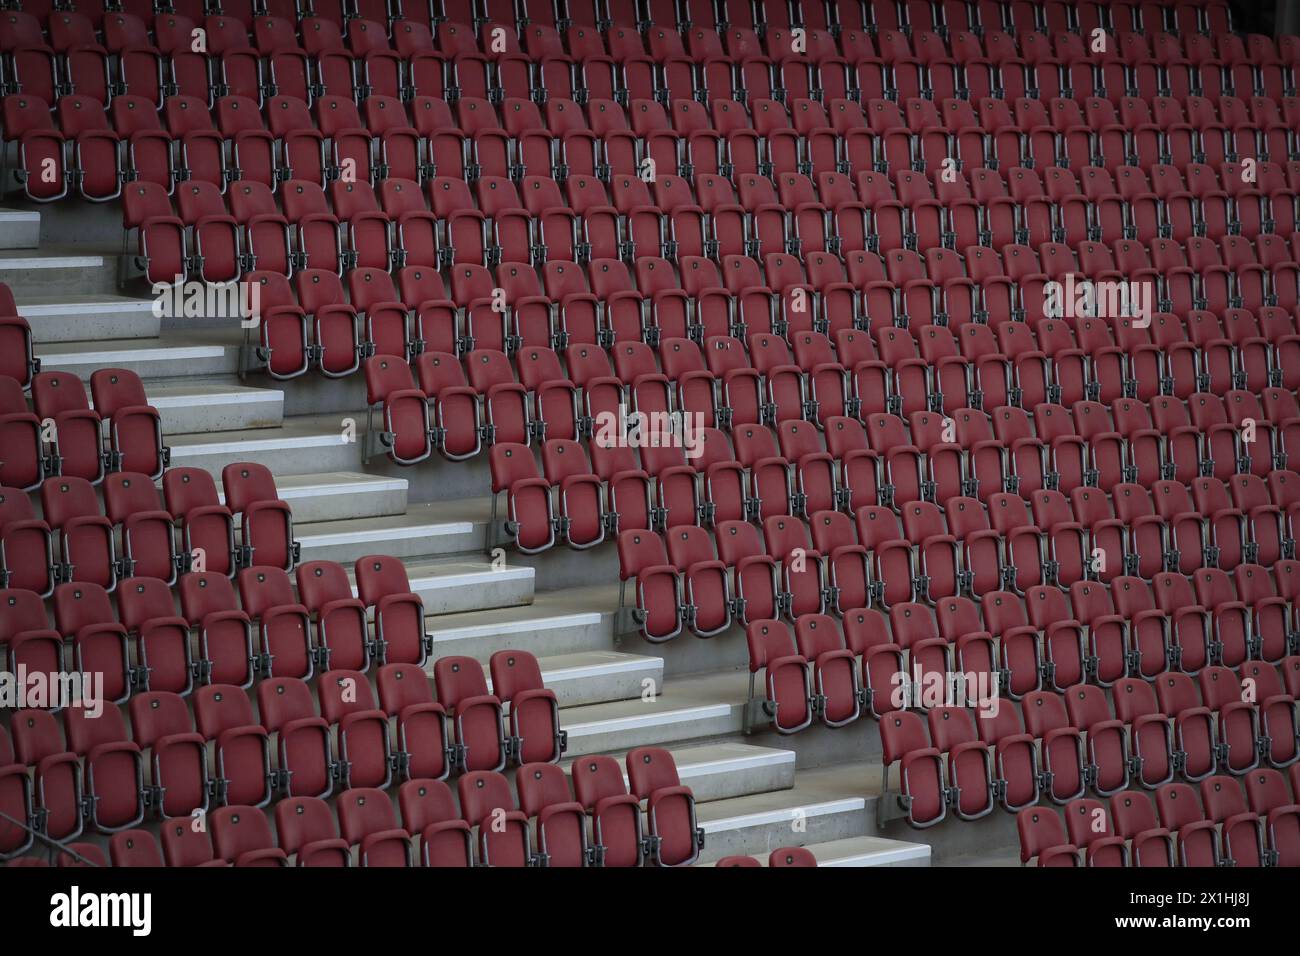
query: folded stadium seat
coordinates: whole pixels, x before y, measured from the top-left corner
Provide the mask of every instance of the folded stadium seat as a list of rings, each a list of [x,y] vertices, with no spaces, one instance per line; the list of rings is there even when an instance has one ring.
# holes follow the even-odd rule
[[[245,462],[226,465],[222,471],[222,487],[230,511],[241,518],[241,545],[238,550],[239,566],[247,568],[255,564],[292,570],[298,561],[299,545],[293,538],[291,507],[279,498],[272,472],[264,465]]]
[[[1248,809],[1238,780],[1225,776],[1213,776],[1199,782],[1207,819],[1220,826],[1221,851],[1220,858],[1227,865],[1254,867],[1265,865],[1266,844],[1264,823],[1257,814]]]
[[[171,284],[185,279],[192,265],[197,269],[200,264],[187,254],[186,241],[186,225],[175,214],[164,188],[156,183],[137,179],[123,188],[123,228],[128,231],[138,230],[138,253],[135,260],[151,283]]]
[[[1176,769],[1185,778],[1194,782],[1208,776],[1214,772],[1219,755],[1215,732],[1215,716],[1211,708],[1202,704],[1201,695],[1192,679],[1184,674],[1171,672],[1159,675],[1156,681],[1157,698],[1165,715],[1173,718],[1173,755]]]
[[[681,785],[671,753],[661,748],[643,747],[628,752],[626,760],[627,774],[631,791],[637,799],[647,801],[647,854],[657,866],[680,866],[694,864],[704,844],[704,832],[696,823],[695,800],[690,788]]]
[[[605,754],[579,758],[571,768],[574,790],[577,801],[592,817],[592,848],[595,864],[601,866],[640,866],[647,851],[645,844],[639,798],[628,793],[622,769],[614,758]]]
[[[758,860],[751,856],[727,856],[720,859],[714,864],[716,868],[735,867],[761,867],[763,864]]]
[[[493,445],[490,453],[493,499],[492,528],[497,526],[496,508],[497,494],[507,492],[506,516],[503,529],[520,551],[531,554],[548,549],[555,543],[557,531],[565,532],[570,524],[565,517],[554,517],[550,483],[538,473],[531,449],[522,444],[500,443]],[[597,512],[596,523],[603,535],[603,521]]]
[[[699,637],[711,637],[726,630],[732,622],[733,604],[730,594],[729,570],[731,563],[725,559],[719,561],[711,535],[694,525],[679,525],[668,530],[665,536],[668,562],[681,582],[681,603],[678,612],[684,623]],[[652,594],[643,578],[650,576],[652,589],[657,592],[661,587],[661,568],[644,566],[641,562],[654,560],[654,556],[638,543],[638,535],[629,539],[620,538],[620,552],[626,550],[631,559],[642,567],[628,569],[638,575],[638,603]]]
[[[285,794],[295,796],[328,797],[334,789],[334,780],[342,777],[345,767],[330,755],[330,725],[317,714],[313,695],[306,683],[296,678],[270,678],[258,683],[258,704],[262,724],[268,735],[277,734],[277,762],[275,787]]]
[[[370,787],[385,789],[390,785],[400,761],[392,751],[389,735],[388,715],[377,708],[368,679],[358,672],[335,669],[322,674],[317,686],[322,716],[326,722],[337,727],[336,748],[339,767],[337,774],[347,786]]]
[[[842,512],[826,510],[813,513],[810,520],[814,549],[826,558],[829,594],[827,600],[832,609],[841,615],[851,610],[868,607],[870,603],[870,558],[865,548],[858,544],[852,520]]]
[[[1104,692],[1095,685],[1082,684],[1068,689],[1064,696],[1070,724],[1087,734],[1086,742],[1087,752],[1085,770],[1088,786],[1100,796],[1111,796],[1129,785],[1131,769],[1129,759],[1130,731],[1125,721],[1113,719]]]
[[[905,710],[896,710],[881,719],[884,775],[877,821],[881,824],[896,817],[905,817],[910,825],[916,828],[925,828],[940,822],[945,818],[948,804],[952,798],[945,784],[942,756],[939,750],[930,746],[924,723],[916,713]],[[890,791],[888,780],[889,768],[896,762],[900,762],[900,791]]]
[[[94,672],[102,675],[101,691],[104,697],[116,703],[124,702],[135,689],[144,689],[147,677],[141,667],[130,663],[126,629],[115,617],[108,594],[103,587],[92,582],[78,581],[57,586],[53,596],[56,628],[72,645],[75,669],[83,674]]]
[[[384,451],[398,465],[412,465],[427,459],[433,451],[434,433],[429,421],[429,401],[425,393],[416,387],[410,366],[396,356],[377,355],[365,360],[367,397],[366,462],[373,452]],[[377,431],[373,425],[376,407],[382,410],[383,427]]]
[[[94,484],[101,482],[108,465],[108,455],[103,449],[101,420],[97,412],[92,411],[82,382],[74,374],[63,372],[41,372],[32,378],[32,397],[36,414],[41,422],[52,420],[54,424],[54,441],[58,451],[46,465],[45,473],[84,479]]]
[[[645,639],[653,643],[667,641],[677,636],[683,627],[686,608],[682,596],[682,586],[677,567],[669,562],[663,538],[652,531],[627,530],[620,533],[618,543],[620,570],[620,614],[627,614]],[[634,605],[628,605],[626,592],[628,579],[634,580]],[[771,586],[775,590],[774,578]]]
[[[69,159],[80,195],[87,200],[101,202],[115,199],[121,194],[123,179],[120,158],[122,151],[118,135],[111,127],[102,102],[89,95],[59,96],[57,107],[60,128],[70,147]],[[29,137],[22,137],[20,141],[25,160]]]
[[[419,864],[428,867],[472,867],[472,836],[470,826],[461,818],[450,788],[440,780],[414,779],[402,785],[398,797],[403,823],[410,834],[419,836]]]
[[[57,680],[64,670],[64,644],[62,634],[51,628],[41,597],[33,591],[18,589],[0,590],[0,646],[4,652],[4,666],[7,671],[16,674],[21,666],[30,675],[48,675],[51,680]]]
[[[298,566],[295,574],[299,599],[315,621],[315,653],[323,670],[331,667],[366,672],[376,649],[371,638],[365,605],[354,596],[344,568],[334,561],[314,561]]]
[[[296,866],[327,867],[344,867],[352,865],[349,844],[339,837],[334,815],[324,800],[313,797],[294,797],[277,802],[275,813],[275,825],[279,847],[287,857],[293,857]]]
[[[233,685],[211,684],[196,690],[193,696],[196,729],[203,738],[215,744],[215,772],[212,782],[214,799],[221,805],[247,805],[263,806],[272,799],[274,776],[271,766],[269,737],[265,729],[255,720],[251,703],[242,689]]]
[[[1116,718],[1128,725],[1128,739],[1132,765],[1141,785],[1153,789],[1169,782],[1178,768],[1175,755],[1179,750],[1176,734],[1182,728],[1168,723],[1168,716],[1161,706],[1151,685],[1145,681],[1133,678],[1124,678],[1114,684],[1113,695]]]
[[[85,793],[83,765],[77,754],[65,748],[63,733],[51,712],[27,709],[11,723],[14,751],[5,764],[15,763],[22,775],[20,780],[8,775],[9,765],[0,774],[0,792],[3,796],[6,813],[20,820],[41,819],[45,836],[55,840],[74,839],[82,833],[87,819],[84,811]],[[13,812],[18,806],[26,807],[27,813]],[[28,777],[27,767],[35,768],[34,776]],[[0,852],[7,848],[4,841],[0,841]]]
[[[191,179],[178,186],[176,193],[179,215],[191,234],[191,244],[197,277],[206,282],[219,283],[240,279],[248,260],[241,253],[238,222],[227,213],[225,202],[217,186],[203,180]]]
[[[76,868],[85,867],[107,867],[109,862],[102,848],[98,844],[80,843],[65,843],[55,866]]]
[[[209,101],[207,79],[207,57],[190,51],[190,41],[186,32],[185,51],[169,58],[174,69],[179,65],[201,76],[201,90],[192,95],[182,90],[182,95],[169,95],[164,104],[166,126],[172,135],[173,144],[179,142],[177,173],[178,182],[194,181],[210,183],[218,189],[225,189],[227,172],[231,167],[226,163],[225,140],[213,122],[212,105]]]
[[[537,865],[530,849],[528,817],[517,809],[507,779],[501,774],[490,771],[475,771],[464,774],[457,782],[462,818],[467,825],[477,828],[477,859],[479,866],[522,867]]]
[[[358,847],[358,863],[364,867],[407,867],[411,865],[411,835],[399,826],[395,810],[388,794],[378,789],[357,787],[346,791],[337,800],[337,811],[342,839],[349,846]]]
[[[510,707],[510,734],[508,740],[513,761],[520,764],[557,763],[567,746],[567,734],[560,729],[558,703],[554,692],[544,687],[540,668],[535,657],[527,651],[506,651],[496,652],[490,660],[493,690],[498,698]]]
[[[287,277],[292,274],[294,258],[290,240],[290,228],[288,222],[280,213],[270,189],[266,184],[250,179],[244,179],[230,185],[228,192],[231,213],[242,228],[242,245],[250,259],[251,266],[262,271],[273,272]]]
[[[85,820],[97,831],[105,834],[135,827],[143,821],[146,805],[146,793],[143,787],[143,759],[139,746],[131,742],[120,710],[110,705],[93,719],[84,706],[79,704],[64,709],[64,724],[70,751],[82,757],[85,789],[91,807]]]
[[[777,515],[763,521],[764,538],[768,554],[781,566],[780,581],[782,592],[789,596],[785,598],[786,612],[792,619],[807,614],[821,614],[826,609],[826,592],[824,582],[823,555],[811,549],[806,525],[800,519]],[[670,553],[673,538],[670,534]]]
[[[428,676],[414,664],[385,664],[378,672],[377,687],[382,708],[391,717],[396,717],[395,739],[398,768],[406,779],[443,780],[450,774],[458,754],[450,742],[447,718],[443,706],[434,702]]]
[[[1129,853],[1125,839],[1118,835],[1105,806],[1095,799],[1078,799],[1067,805],[1064,812],[1070,842],[1084,851],[1085,865],[1092,867],[1121,867],[1129,865]]]
[[[424,612],[422,600],[412,590],[402,561],[387,556],[369,555],[358,559],[353,568],[360,600],[374,612],[376,649],[372,656],[382,662],[423,664],[432,647],[432,639],[424,632]]]
[[[184,569],[187,560],[176,552],[173,536],[173,516],[162,508],[156,487],[148,476],[137,472],[123,471],[108,475],[104,485],[104,496],[107,516],[111,523],[120,527],[123,546],[123,565],[130,568],[136,576],[159,579],[167,585],[174,584],[179,569]]]
[[[782,622],[770,619],[752,621],[745,630],[749,649],[750,690],[745,713],[747,730],[755,723],[759,713],[770,719],[773,727],[780,733],[794,733],[810,725],[814,715],[814,702],[811,665],[799,654],[788,626]],[[764,672],[765,695],[756,699],[754,692],[754,676],[761,668]]]
[[[1297,760],[1296,710],[1294,697],[1284,692],[1284,687],[1275,667],[1265,662],[1251,661],[1245,663],[1241,668],[1243,679],[1252,683],[1245,684],[1253,691],[1259,707],[1261,744],[1264,739],[1269,742],[1267,752],[1262,755],[1275,767],[1289,766]]]
[[[1031,807],[1017,813],[1017,828],[1020,840],[1020,859],[1023,866],[1036,857],[1039,866],[1078,866],[1078,848],[1069,842],[1064,824],[1055,809]]]
[[[1201,693],[1207,707],[1217,714],[1219,748],[1217,753],[1219,768],[1235,775],[1243,774],[1255,768],[1266,750],[1261,737],[1262,708],[1266,699],[1253,696],[1264,688],[1257,688],[1252,677],[1248,695],[1237,674],[1223,666],[1206,667],[1200,674]]]
[[[496,771],[504,769],[514,747],[506,734],[502,702],[499,696],[489,693],[482,667],[475,659],[464,657],[443,657],[434,663],[434,678],[438,700],[445,708],[453,724],[455,741],[455,761],[462,770],[487,770]]]
[[[812,685],[815,689],[811,702],[813,710],[828,727],[843,726],[857,719],[861,713],[861,696],[855,649],[845,646],[845,639],[831,617],[821,614],[805,614],[796,619],[796,644],[799,654],[811,669]]]
[[[160,829],[163,858],[167,867],[192,867],[196,866],[223,867],[228,865],[224,859],[220,859],[215,856],[207,827],[195,828],[193,821],[188,819],[177,819],[165,823]]]
[[[592,471],[582,445],[570,439],[551,439],[541,448],[546,482],[559,492],[558,497],[560,530],[570,547],[585,549],[601,543],[612,524],[602,508],[603,491],[600,480]],[[512,490],[512,514],[518,514],[515,508],[515,496]],[[492,451],[494,462],[498,452],[499,446]],[[521,455],[527,449],[520,448]]]
[[[176,694],[152,691],[134,696],[129,707],[134,741],[141,751],[149,752],[150,780],[147,795],[150,806],[162,817],[188,817],[196,812],[207,812],[211,790],[207,764],[207,746],[203,737],[194,732],[192,721],[183,699]]]
[[[946,706],[929,708],[927,715],[930,738],[935,749],[947,756],[947,785],[945,791],[957,791],[956,803],[950,804],[960,819],[970,820],[985,816],[993,810],[997,798],[998,782],[994,776],[992,755],[988,746],[978,738],[973,713],[965,707]]]
[[[118,606],[121,622],[134,637],[135,657],[141,688],[185,695],[192,690],[198,669],[192,659],[189,622],[175,614],[175,605],[167,584],[156,578],[134,577],[123,580],[118,591]]]
[[[59,568],[54,559],[53,534],[48,524],[36,518],[29,496],[20,489],[0,486],[0,581],[16,589],[36,592],[41,597],[48,596],[59,579]]]
[[[535,851],[533,855],[538,865],[549,867],[576,867],[592,865],[595,860],[593,848],[588,845],[586,809],[573,799],[568,778],[559,767],[549,763],[526,763],[519,768],[516,777],[519,805],[524,815],[535,820]]]
[[[40,361],[34,357],[32,331],[26,320],[18,315],[12,293],[6,284],[0,282],[0,341],[5,347],[5,358],[0,360],[0,376],[7,376],[13,379],[25,390],[30,389],[32,377],[40,371]]]
[[[1261,769],[1252,772],[1245,779],[1247,797],[1251,811],[1263,819],[1265,834],[1267,838],[1264,860],[1266,865],[1294,866],[1300,855],[1300,844],[1296,841],[1300,833],[1300,811],[1287,788],[1285,778],[1276,770]]]
[[[434,433],[439,436],[439,452],[451,460],[461,460],[477,455],[485,439],[496,433],[481,423],[479,395],[467,382],[464,369],[454,355],[441,352],[427,352],[420,355],[416,367],[420,387],[434,402]],[[488,414],[505,409],[504,419],[509,417],[518,394],[509,384],[503,383],[494,397],[491,389],[487,403]],[[523,417],[526,421],[526,403]],[[498,402],[493,405],[493,396]]]
[[[7,10],[2,20],[6,35],[0,49],[9,59],[15,88],[21,87],[51,103],[62,82],[56,52],[45,40],[42,34],[42,25],[34,10],[28,12]]]
[[[1039,801],[1041,782],[1038,757],[1033,736],[1025,733],[1020,717],[1015,708],[1010,706],[999,706],[995,712],[977,711],[977,729],[980,741],[987,747],[994,747],[993,770],[998,802],[1009,812],[1016,812]]]
[[[109,858],[111,867],[161,868],[165,865],[162,853],[155,836],[149,830],[138,829],[114,833],[109,842]]]
[[[311,645],[309,611],[296,601],[289,575],[282,568],[266,565],[255,565],[239,571],[238,581],[241,603],[247,616],[255,621],[260,635],[257,667],[262,676],[296,677],[309,680],[320,663],[319,651]]]
[[[342,227],[331,208],[319,182],[300,178],[286,181],[278,191],[287,221],[292,224],[291,237],[294,243],[299,274],[296,281],[299,297],[307,311],[315,312],[307,303],[307,297],[303,291],[305,279],[302,273],[307,270],[317,270],[339,274],[350,262],[350,254],[345,255],[342,243]],[[330,304],[344,300],[339,287],[337,296],[331,296]],[[307,171],[295,169],[295,173]]]
[[[163,488],[166,510],[180,521],[182,556],[187,570],[199,572],[209,571],[232,577],[236,569],[233,517],[228,508],[219,501],[214,480],[208,472],[194,468],[182,467],[170,469],[163,475]]]

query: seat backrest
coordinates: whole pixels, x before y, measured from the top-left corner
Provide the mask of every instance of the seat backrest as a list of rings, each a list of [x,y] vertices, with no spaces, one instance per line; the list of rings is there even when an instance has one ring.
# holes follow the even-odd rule
[[[673,756],[665,748],[643,747],[630,751],[626,757],[627,771],[631,792],[640,799],[644,800],[657,790],[681,785]]]

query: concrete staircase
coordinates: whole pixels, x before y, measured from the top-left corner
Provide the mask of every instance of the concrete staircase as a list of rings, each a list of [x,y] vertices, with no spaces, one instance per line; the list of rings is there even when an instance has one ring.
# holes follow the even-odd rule
[[[311,374],[288,382],[238,374],[239,328],[200,320],[158,318],[144,285],[119,286],[120,231],[117,207],[67,203],[54,212],[16,208],[0,210],[0,280],[9,283],[32,328],[44,369],[67,369],[88,380],[94,369],[112,365],[137,371],[162,418],[173,466],[200,466],[219,478],[222,467],[234,461],[260,461],[274,472],[280,494],[292,507],[303,560],[331,559],[349,566],[358,556],[380,552],[402,558],[427,610],[435,657],[458,654],[484,661],[501,648],[526,648],[539,658],[547,686],[557,692],[569,741],[565,765],[593,754],[622,755],[640,745],[661,745],[673,751],[683,782],[694,790],[706,839],[701,865],[731,854],[752,854],[764,860],[776,846],[807,845],[825,866],[920,866],[960,860],[965,854],[1014,859],[1015,822],[1006,814],[915,831],[896,821],[882,831],[875,824],[881,772],[878,730],[869,719],[837,731],[818,726],[792,736],[742,731],[748,676],[744,635],[737,629],[708,641],[686,636],[660,647],[617,637],[613,622],[618,601],[617,558],[612,541],[583,554],[560,548],[530,559],[509,551],[495,563],[484,548],[490,504],[486,456],[464,464],[436,458],[413,468],[400,468],[383,458],[364,462],[359,435],[366,419],[361,375],[339,382]]]

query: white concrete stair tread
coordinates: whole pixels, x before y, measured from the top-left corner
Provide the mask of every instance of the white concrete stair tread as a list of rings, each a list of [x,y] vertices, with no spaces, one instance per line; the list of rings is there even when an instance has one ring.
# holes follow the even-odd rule
[[[62,294],[21,297],[17,303],[19,313],[27,319],[32,328],[36,344],[86,340],[91,332],[101,341],[157,338],[161,327],[161,319],[153,313],[153,300],[122,296],[83,294]]]
[[[793,788],[697,804],[697,821],[705,833],[706,843],[701,862],[713,861],[727,855],[748,854],[764,859],[774,848],[870,835],[875,829],[862,788],[866,763],[853,763],[796,772]]]
[[[569,756],[631,749],[640,746],[726,735],[741,730],[746,677],[738,671],[696,677],[674,679],[666,692],[650,700],[641,699],[571,708],[562,716],[564,728],[569,732]]]
[[[180,383],[163,385],[151,384],[145,389],[150,403],[160,411],[165,434],[238,430],[279,426],[283,418],[284,393],[280,390],[227,384]]]
[[[525,566],[496,570],[485,561],[460,560],[435,563],[406,564],[406,570],[412,591],[421,597],[427,614],[440,614],[530,603],[533,595],[534,569]],[[441,655],[435,645],[435,656]]]
[[[495,651],[515,648],[526,649],[540,657],[609,649],[611,642],[608,613],[586,598],[584,588],[536,593],[531,605],[440,616],[426,620],[426,630],[433,636],[435,656],[464,655],[486,661]]]
[[[358,470],[362,462],[358,442],[346,440],[340,416],[312,416],[285,419],[282,425],[273,429],[245,429],[214,436],[206,433],[168,434],[167,440],[172,449],[172,464],[201,467],[218,477],[224,465],[234,462],[250,461],[266,465],[275,476]]]
[[[6,208],[0,208],[0,249],[11,250],[33,250],[39,246],[41,217],[38,211]]]
[[[560,707],[567,708],[589,704],[638,698],[648,680],[655,689],[663,687],[663,658],[610,651],[593,651],[539,658],[544,685],[555,693]]]
[[[404,514],[407,507],[408,480],[404,478],[379,476],[356,471],[340,471],[316,474],[276,475],[276,485],[279,496],[290,504],[294,515],[296,532],[301,536],[301,529],[321,523],[334,524],[338,519],[364,520]],[[224,502],[224,491],[217,477],[218,491]]]
[[[125,339],[118,341],[64,341],[48,343],[39,350],[44,368],[72,372],[87,380],[93,372],[101,368],[118,367],[130,369],[145,379],[177,376],[178,371],[187,375],[215,375],[235,372],[237,368],[237,353],[235,349],[223,345],[176,341],[169,338]]]
[[[415,504],[402,514],[295,524],[296,537],[302,545],[302,560],[330,559],[347,562],[365,554],[380,553],[402,558],[453,554],[473,550],[483,539],[471,521],[453,519],[445,509],[435,509],[423,504]]]

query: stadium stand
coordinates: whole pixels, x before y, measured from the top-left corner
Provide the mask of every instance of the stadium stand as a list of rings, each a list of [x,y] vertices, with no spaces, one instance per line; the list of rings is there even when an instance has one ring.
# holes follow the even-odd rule
[[[0,859],[12,865],[661,867],[1000,864],[1132,866],[1300,866],[1300,199],[1300,39],[1245,32],[1225,0],[765,2],[734,0],[177,0],[172,4],[17,1],[0,12],[0,664],[56,687],[95,673],[103,714],[87,698],[0,709]]]

